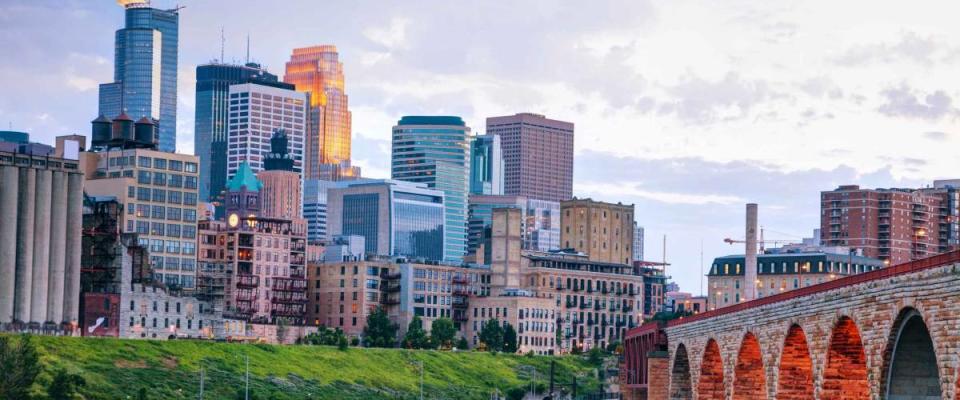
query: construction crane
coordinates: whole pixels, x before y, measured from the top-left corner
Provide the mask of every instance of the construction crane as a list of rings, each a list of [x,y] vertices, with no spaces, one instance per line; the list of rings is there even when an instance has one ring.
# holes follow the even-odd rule
[[[764,239],[763,230],[764,230],[761,226],[760,233],[760,237],[757,241],[759,245],[759,251],[761,254],[764,253],[766,242],[775,246],[783,244],[797,243],[795,240],[777,239]],[[746,240],[738,240],[730,238],[726,238],[722,240],[728,244],[732,245],[736,243],[746,243]]]

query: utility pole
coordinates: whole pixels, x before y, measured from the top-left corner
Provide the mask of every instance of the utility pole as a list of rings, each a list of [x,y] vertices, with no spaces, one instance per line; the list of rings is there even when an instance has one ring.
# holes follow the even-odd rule
[[[703,240],[701,237],[700,246],[700,296],[703,297],[703,279],[704,275],[703,273],[704,259]]]
[[[572,398],[575,399],[576,399],[577,395],[577,379],[576,375],[573,376],[572,391]]]
[[[204,384],[204,370],[202,366],[201,365],[200,372],[200,387],[199,400],[203,400]]]
[[[245,373],[245,400],[249,400],[249,356],[245,355],[246,372]]]
[[[555,374],[555,360],[551,360],[550,373],[549,395],[552,399],[554,395],[555,385],[555,380],[554,382]]]
[[[420,400],[423,400],[424,396],[423,386],[424,382],[424,365],[422,360],[419,361],[420,365]]]

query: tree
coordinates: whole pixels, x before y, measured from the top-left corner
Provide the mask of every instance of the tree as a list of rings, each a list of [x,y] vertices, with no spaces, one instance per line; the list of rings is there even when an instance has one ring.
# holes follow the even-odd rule
[[[52,382],[48,388],[48,394],[51,399],[56,400],[73,400],[78,392],[78,388],[85,386],[86,382],[81,376],[69,373],[62,369],[59,369],[55,374]]]
[[[595,366],[600,367],[602,363],[604,358],[604,354],[603,350],[599,347],[592,347],[588,352],[588,363]]]
[[[342,351],[346,351],[348,348],[349,343],[348,342],[347,338],[343,335],[342,334],[338,337],[338,341],[337,345],[339,350]]]
[[[480,339],[485,345],[487,351],[501,351],[503,347],[503,332],[498,319],[490,319],[483,324],[480,334]]]
[[[382,307],[377,307],[373,312],[368,315],[363,334],[364,338],[364,345],[367,347],[395,347],[397,334],[397,326],[390,322],[389,318]]]
[[[41,368],[38,361],[38,354],[30,336],[25,334],[16,339],[10,336],[0,336],[0,399],[15,399],[28,398],[28,393]]]
[[[320,327],[317,332],[309,334],[301,340],[302,344],[334,346],[339,346],[341,339],[347,340],[345,334],[340,328],[332,329],[324,327]]]
[[[469,348],[469,344],[466,338],[461,336],[457,342],[455,347],[459,350],[466,350]]]
[[[518,351],[517,334],[516,330],[512,326],[511,324],[507,323],[503,328],[503,347],[502,351],[506,353],[515,353]]]
[[[410,349],[420,349],[429,347],[429,341],[425,331],[423,328],[423,324],[422,320],[419,316],[415,316],[410,322],[406,333],[404,337],[402,347]]]
[[[432,323],[430,334],[430,341],[439,348],[449,349],[453,344],[456,333],[456,329],[452,320],[448,318],[443,317],[436,320]]]

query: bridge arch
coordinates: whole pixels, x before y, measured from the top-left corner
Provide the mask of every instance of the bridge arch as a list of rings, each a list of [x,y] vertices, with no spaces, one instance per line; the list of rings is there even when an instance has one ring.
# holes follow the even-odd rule
[[[823,371],[822,387],[820,400],[850,400],[869,399],[870,395],[865,353],[859,329],[856,324],[850,317],[840,316],[833,328],[827,355],[826,366]]]
[[[762,358],[762,354],[759,342],[755,335],[751,332],[747,332],[742,339],[740,348],[738,353],[734,373],[734,378],[733,399],[737,400],[741,399],[745,400],[762,399],[767,397],[766,393],[765,374]]]
[[[724,377],[722,359],[720,349],[717,343],[714,339],[709,339],[705,347],[702,358],[699,381],[697,387],[697,396],[698,400],[725,400]]]
[[[688,354],[685,345],[681,343],[677,346],[671,371],[670,390],[670,400],[690,400],[693,398],[691,380],[690,364]]]
[[[940,377],[934,345],[922,314],[916,308],[908,307],[900,311],[892,326],[889,338],[883,356],[883,369],[881,377],[881,388],[885,398],[890,400],[911,399],[941,399]]]
[[[814,378],[812,361],[806,336],[804,331],[798,324],[792,324],[789,328],[785,338],[779,364],[778,379],[778,385],[776,397],[779,400],[805,400],[814,398]]]

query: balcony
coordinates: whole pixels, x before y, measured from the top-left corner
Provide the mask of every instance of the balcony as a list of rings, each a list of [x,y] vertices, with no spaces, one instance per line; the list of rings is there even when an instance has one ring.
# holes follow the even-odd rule
[[[257,293],[255,290],[251,290],[247,289],[248,290],[238,290],[235,294],[236,301],[241,302],[256,302],[258,299]]]
[[[237,275],[236,288],[255,288],[259,286],[259,279],[260,277],[256,275],[251,275],[239,274]]]
[[[401,278],[401,274],[398,272],[394,273],[390,273],[386,270],[384,270],[381,274],[381,279],[388,280],[398,280]]]
[[[381,296],[380,300],[380,304],[389,306],[392,305],[398,305],[400,304],[400,300],[396,298],[392,298],[387,296]]]
[[[283,304],[273,303],[271,310],[271,316],[277,317],[279,316],[284,317],[303,318],[305,311],[305,306],[300,304]]]
[[[463,310],[467,309],[469,307],[469,303],[466,301],[458,301],[454,300],[452,303],[452,306],[454,309]]]
[[[401,290],[401,286],[399,283],[391,282],[385,282],[381,284],[381,289],[383,292],[392,293],[400,292]]]
[[[456,285],[467,285],[470,283],[468,278],[460,276],[452,278],[452,283]]]
[[[306,304],[307,300],[306,293],[300,292],[287,292],[277,291],[272,293],[271,302],[275,304]]]
[[[307,281],[303,279],[283,278],[274,278],[271,283],[271,289],[275,291],[292,292],[304,292],[307,288]]]
[[[468,322],[469,320],[468,316],[464,313],[454,313],[453,317],[453,321],[456,322]]]

